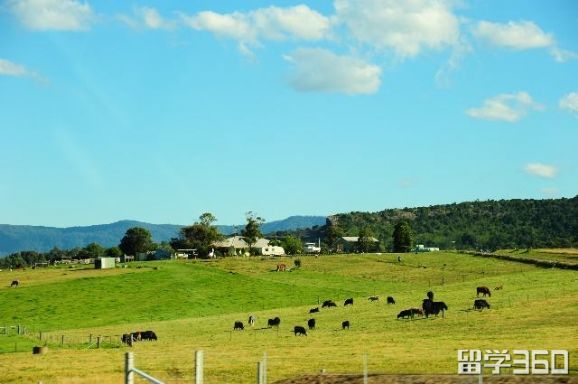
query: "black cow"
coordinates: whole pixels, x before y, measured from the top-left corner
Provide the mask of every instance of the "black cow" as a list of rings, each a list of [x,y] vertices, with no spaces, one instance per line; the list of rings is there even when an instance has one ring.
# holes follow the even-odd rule
[[[276,317],[272,319],[268,319],[268,326],[269,328],[275,326],[275,327],[279,327],[281,321],[279,317]]]
[[[157,340],[157,336],[154,331],[152,331],[148,330],[150,331],[145,331],[141,332],[141,340],[154,341],[152,340],[156,341]]]
[[[411,308],[410,310],[412,313],[412,315],[423,316],[424,314],[423,310],[418,308]]]
[[[307,334],[305,328],[302,326],[295,326],[294,329],[294,334],[295,336],[299,335],[303,335],[307,336]]]
[[[327,300],[323,302],[322,307],[322,308],[333,307],[337,307],[337,305],[331,300]]]
[[[393,297],[392,296],[388,296],[387,299],[387,304],[395,304],[395,301]]]
[[[477,299],[474,301],[474,305],[473,308],[477,310],[482,310],[485,308],[490,309],[490,305],[486,300],[482,299]]]
[[[10,286],[11,287],[18,287],[19,285],[19,280],[13,280]]]
[[[256,317],[254,315],[250,315],[248,319],[248,324],[252,327],[253,327],[256,321]]]
[[[344,305],[345,306],[349,305],[353,305],[353,298],[349,298],[345,300]]]
[[[316,324],[316,320],[314,318],[310,318],[312,319],[309,319],[307,325],[308,323],[308,327],[310,330],[315,329]]]
[[[240,321],[235,321],[233,330],[244,330],[244,326],[242,322]]]
[[[141,339],[141,332],[134,332],[130,334],[132,338],[133,341],[140,341]]]
[[[342,324],[342,328],[343,330],[348,329],[349,329],[350,325],[350,323],[347,319],[346,321],[343,321]]]
[[[485,286],[479,286],[481,287],[477,287],[476,292],[477,290],[477,296],[479,296],[479,294],[483,294],[483,297],[487,296],[491,297],[491,292],[489,288]]]
[[[123,334],[121,338],[122,343],[127,345],[132,346],[133,341],[132,334]]]
[[[409,318],[413,318],[413,313],[411,309],[401,311],[397,316],[397,319],[408,317]]]
[[[317,308],[313,308],[309,310],[309,312],[310,314],[319,312],[319,307],[315,307]]]
[[[379,301],[379,297],[377,296],[371,296],[367,299],[372,302],[375,301]]]
[[[442,312],[442,316],[444,315],[444,311],[448,309],[447,305],[443,302],[435,302],[429,299],[424,299],[422,304],[422,308],[426,318],[430,315],[434,315],[438,316],[439,313]]]

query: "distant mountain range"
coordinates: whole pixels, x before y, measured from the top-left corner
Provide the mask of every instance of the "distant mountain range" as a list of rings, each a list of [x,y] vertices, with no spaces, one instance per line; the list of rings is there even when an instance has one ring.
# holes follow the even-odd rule
[[[117,246],[129,227],[144,227],[150,231],[155,242],[167,241],[178,235],[181,225],[163,224],[152,224],[138,221],[124,220],[109,224],[62,228],[36,226],[0,224],[0,256],[6,255],[15,252],[28,250],[32,251],[45,252],[55,247],[62,249],[71,249],[77,247],[83,247],[94,242],[106,247]],[[292,216],[282,220],[263,223],[262,232],[267,234],[279,231],[287,231],[324,225],[326,221],[325,216]],[[229,225],[218,225],[220,232],[226,235],[242,230],[244,224],[235,226]]]

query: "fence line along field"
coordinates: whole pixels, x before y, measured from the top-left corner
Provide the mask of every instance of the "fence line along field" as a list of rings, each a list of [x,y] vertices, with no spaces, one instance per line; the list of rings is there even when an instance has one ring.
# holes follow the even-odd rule
[[[301,257],[301,268],[295,268],[293,259],[226,258],[214,261],[158,262],[137,263],[111,271],[82,270],[58,268],[0,272],[0,326],[22,325],[26,335],[0,333],[0,368],[0,382],[87,383],[123,383],[124,352],[133,351],[139,368],[168,383],[194,382],[194,350],[204,350],[205,383],[254,383],[256,363],[267,353],[268,382],[311,373],[360,373],[366,356],[369,373],[452,374],[457,373],[457,349],[567,349],[570,355],[570,374],[577,375],[578,347],[578,272],[460,254],[440,253],[399,255],[390,254]],[[429,290],[448,306],[448,311],[438,316],[397,319],[404,309],[420,308]],[[159,340],[135,341],[131,347],[121,343],[122,334],[152,330]],[[478,311],[472,309],[478,286],[489,286],[492,295],[485,298],[492,308]],[[49,353],[33,356],[30,347],[47,343]],[[100,336],[107,340],[100,348],[95,348],[91,339]],[[294,326],[304,326],[307,336],[294,336]],[[321,308],[324,300],[333,300],[337,307]],[[279,326],[268,327],[268,319],[280,318]],[[285,263],[290,271],[276,272],[278,263]],[[237,321],[243,322],[243,330],[232,330]],[[315,317],[315,329],[309,329],[307,321]],[[256,318],[254,326],[248,324],[249,314]],[[386,304],[388,295],[395,299],[395,304]],[[15,278],[19,281],[19,287],[9,287]],[[353,305],[343,305],[348,298],[353,298]],[[344,321],[349,321],[349,329],[341,329]]]

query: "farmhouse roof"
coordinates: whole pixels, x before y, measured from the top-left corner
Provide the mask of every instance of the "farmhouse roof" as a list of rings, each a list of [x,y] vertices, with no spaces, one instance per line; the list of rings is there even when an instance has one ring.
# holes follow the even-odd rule
[[[236,249],[244,249],[248,248],[247,242],[240,236],[232,236],[221,241],[215,242],[213,245],[218,248],[228,248],[233,247]],[[254,248],[261,248],[269,246],[269,240],[264,238],[259,238],[256,243],[251,246]]]
[[[359,241],[359,237],[355,236],[346,236],[341,238],[347,242],[353,243],[357,243]],[[379,240],[373,237],[370,237],[371,241],[374,242],[379,242]]]

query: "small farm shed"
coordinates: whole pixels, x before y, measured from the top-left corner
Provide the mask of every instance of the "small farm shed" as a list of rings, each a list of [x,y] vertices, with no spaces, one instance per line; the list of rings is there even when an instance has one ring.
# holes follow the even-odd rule
[[[95,269],[104,269],[115,268],[115,258],[113,257],[103,257],[95,259]]]

